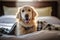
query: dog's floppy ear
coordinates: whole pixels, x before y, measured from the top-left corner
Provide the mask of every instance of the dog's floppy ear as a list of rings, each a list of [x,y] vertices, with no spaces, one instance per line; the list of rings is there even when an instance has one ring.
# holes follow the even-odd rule
[[[16,17],[17,19],[21,19],[21,10],[22,9],[18,8],[18,12],[16,13]]]
[[[33,8],[32,9],[32,15],[33,19],[38,16],[38,15],[37,11]]]

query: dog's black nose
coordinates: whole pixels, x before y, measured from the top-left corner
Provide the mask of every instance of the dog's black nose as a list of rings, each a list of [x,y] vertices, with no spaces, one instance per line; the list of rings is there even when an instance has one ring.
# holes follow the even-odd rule
[[[27,13],[25,16],[26,18],[30,16],[28,15]]]
[[[27,13],[25,16],[26,20],[30,19],[29,18],[29,15]]]

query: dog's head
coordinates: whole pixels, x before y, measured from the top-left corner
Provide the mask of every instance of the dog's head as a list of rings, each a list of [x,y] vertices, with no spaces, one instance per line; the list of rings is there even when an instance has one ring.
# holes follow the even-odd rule
[[[17,12],[16,18],[17,18],[24,21],[24,22],[29,23],[30,20],[34,20],[36,18],[37,14],[37,13],[33,7],[26,5],[18,9],[18,14]]]

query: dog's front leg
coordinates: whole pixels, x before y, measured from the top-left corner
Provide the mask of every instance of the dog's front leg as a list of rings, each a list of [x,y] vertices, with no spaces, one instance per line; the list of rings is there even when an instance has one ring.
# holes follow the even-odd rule
[[[21,26],[19,22],[17,22],[16,33],[15,31],[16,36],[19,36],[20,34],[20,28]]]
[[[18,21],[16,29],[16,33],[14,33],[18,36],[25,34],[26,32],[20,23]]]
[[[34,26],[33,30],[35,31],[33,32],[37,31],[37,24],[35,22]]]

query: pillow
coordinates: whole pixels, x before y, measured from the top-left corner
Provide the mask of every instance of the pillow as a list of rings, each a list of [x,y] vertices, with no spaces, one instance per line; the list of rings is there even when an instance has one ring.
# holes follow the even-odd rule
[[[51,16],[52,8],[53,7],[46,7],[42,8],[36,8],[37,13],[38,11],[38,16]],[[15,15],[18,10],[18,7],[9,7],[3,6],[5,15]]]
[[[39,15],[37,16],[51,16],[52,8],[53,7],[45,7],[43,8],[37,8],[36,11],[37,11]]]
[[[3,6],[5,15],[15,15],[17,13],[18,9],[17,7],[9,7]]]

